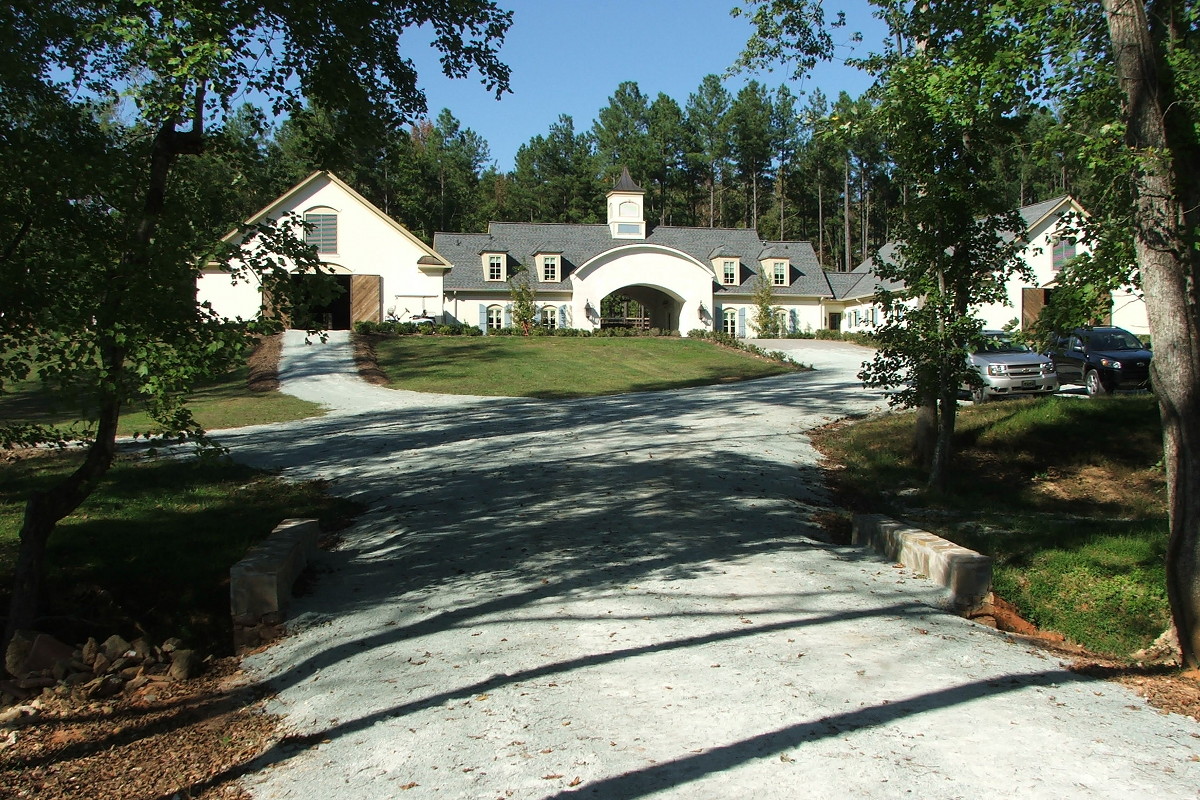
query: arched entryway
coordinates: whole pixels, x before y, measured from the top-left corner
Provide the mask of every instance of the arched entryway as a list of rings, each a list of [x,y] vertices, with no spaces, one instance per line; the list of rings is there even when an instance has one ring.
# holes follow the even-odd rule
[[[642,285],[629,285],[609,294],[601,302],[600,328],[621,327],[647,329],[679,330],[682,300],[658,288]]]
[[[581,265],[571,275],[575,319],[580,326],[592,329],[622,325],[686,332],[711,324],[710,310],[713,302],[713,274],[709,266],[674,248],[639,242],[607,250]],[[614,313],[613,303],[603,300],[616,295],[637,305],[636,314]]]

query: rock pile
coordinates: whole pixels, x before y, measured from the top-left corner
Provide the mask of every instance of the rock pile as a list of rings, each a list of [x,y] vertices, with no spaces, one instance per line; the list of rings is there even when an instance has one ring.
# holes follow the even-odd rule
[[[41,692],[49,690],[61,696],[74,696],[81,700],[95,700],[137,690],[153,682],[166,682],[189,679],[199,674],[203,662],[195,651],[182,648],[180,639],[169,639],[156,647],[143,638],[130,642],[115,634],[102,642],[90,637],[82,646],[74,648],[48,635],[22,632],[15,636],[6,651],[4,665],[12,680],[0,680],[0,694],[7,703],[20,703]]]

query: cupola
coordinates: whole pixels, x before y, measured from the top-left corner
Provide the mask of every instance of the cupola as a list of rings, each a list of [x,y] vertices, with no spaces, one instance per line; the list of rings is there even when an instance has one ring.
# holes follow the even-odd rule
[[[623,167],[621,175],[614,187],[607,195],[608,205],[608,221],[611,237],[619,239],[646,239],[646,226],[644,218],[644,200],[645,190],[635,183],[629,173],[627,167]]]

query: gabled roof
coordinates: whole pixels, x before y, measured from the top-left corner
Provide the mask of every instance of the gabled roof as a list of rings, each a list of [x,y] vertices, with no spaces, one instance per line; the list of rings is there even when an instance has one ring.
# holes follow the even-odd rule
[[[876,254],[866,259],[850,273],[840,273],[858,276],[857,282],[842,293],[835,291],[835,297],[865,297],[874,293],[875,284],[880,284],[888,290],[896,291],[904,288],[903,283],[898,281],[881,281],[875,276],[876,266],[881,261],[891,261],[895,256],[897,242],[889,241],[878,250]],[[1018,211],[1026,225],[1025,233],[1035,230],[1048,220],[1071,211],[1085,215],[1086,211],[1072,197],[1064,195],[1040,202],[1021,207]],[[1004,234],[1006,242],[1013,234]]]
[[[254,224],[270,218],[272,219],[284,209],[290,206],[296,198],[317,181],[324,179],[344,191],[355,201],[367,209],[402,236],[420,249],[423,253],[419,260],[421,264],[449,267],[450,263],[442,257],[434,250],[331,172],[327,171],[316,171],[303,179],[263,208],[245,220],[245,224]],[[224,236],[222,241],[234,241],[241,233],[241,229],[234,229]]]

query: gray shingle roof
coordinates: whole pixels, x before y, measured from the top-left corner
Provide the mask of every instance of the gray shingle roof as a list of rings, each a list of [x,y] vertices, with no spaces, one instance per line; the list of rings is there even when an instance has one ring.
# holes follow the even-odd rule
[[[741,283],[736,286],[715,285],[714,292],[729,294],[751,294],[754,290],[760,256],[769,246],[774,258],[787,258],[790,262],[789,285],[774,287],[779,295],[832,296],[832,290],[809,242],[763,242],[754,230],[660,226],[653,228],[644,240],[613,239],[607,224],[493,223],[484,234],[435,233],[434,249],[454,265],[445,278],[445,290],[508,292],[507,284],[485,281],[480,253],[499,252],[508,254],[510,271],[527,268],[533,277],[538,278],[534,257],[538,253],[560,252],[560,282],[534,281],[538,291],[570,290],[569,276],[581,265],[609,250],[643,243],[670,248],[686,254],[708,266],[714,257],[736,258],[741,266]]]
[[[849,274],[860,277],[857,283],[844,289],[840,289],[841,278],[831,281],[835,286],[835,297],[863,297],[873,293],[875,284],[881,283],[886,289],[897,291],[904,288],[903,282],[891,280],[879,281],[875,276],[876,266],[880,260],[890,260],[895,257],[896,242],[890,241],[879,249],[877,254],[865,260]],[[1032,226],[1069,198],[1065,195],[1022,207],[1018,210],[1027,228]],[[1005,241],[1011,238],[1011,234],[1005,233],[1003,237]]]

